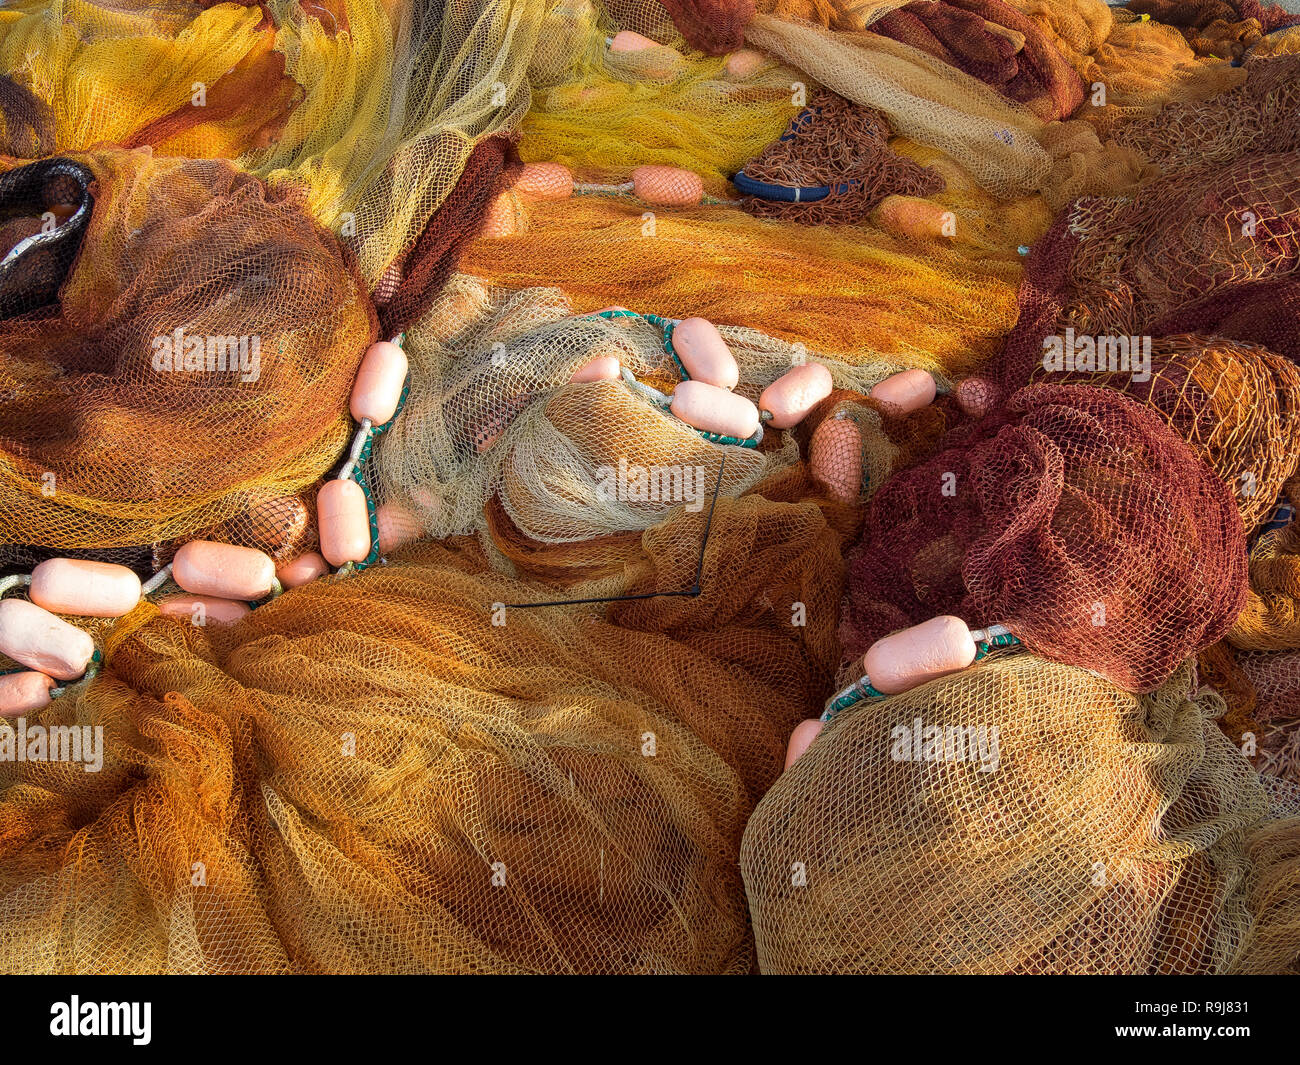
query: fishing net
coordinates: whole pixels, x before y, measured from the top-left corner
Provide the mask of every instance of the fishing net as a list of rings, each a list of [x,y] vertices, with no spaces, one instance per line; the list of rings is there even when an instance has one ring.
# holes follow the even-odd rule
[[[352,432],[345,403],[361,353],[376,334],[374,315],[353,262],[332,237],[305,215],[300,195],[266,186],[221,161],[162,159],[142,150],[107,150],[70,157],[58,165],[82,167],[89,178],[81,251],[64,274],[56,252],[40,245],[21,252],[7,273],[48,271],[44,305],[10,306],[0,325],[0,392],[6,396],[0,446],[0,561],[25,569],[45,553],[101,552],[151,573],[170,544],[306,490],[333,464]],[[0,180],[0,208],[20,216],[41,209],[23,198],[20,183],[39,182],[51,163],[12,170]],[[68,180],[54,170],[41,193],[58,199],[56,182]]]
[[[932,246],[924,258],[893,237],[873,231],[780,226],[723,205],[668,211],[602,197],[578,196],[570,200],[527,203],[519,232],[507,236],[479,238],[465,248],[459,269],[502,288],[513,290],[559,285],[575,312],[589,312],[629,301],[633,310],[677,318],[699,316],[718,324],[745,326],[860,368],[868,384],[900,368],[919,367],[947,379],[970,372],[995,353],[1015,317],[1015,287],[1022,269],[1018,255],[957,247]]]
[[[1257,342],[1276,336],[1289,345],[1295,301],[1266,302],[1266,284],[1284,286],[1300,264],[1296,239],[1300,216],[1300,155],[1287,152],[1247,154],[1228,165],[1177,172],[1145,185],[1132,198],[1083,199],[1059,217],[1047,235],[1031,251],[1019,297],[1019,317],[997,368],[1003,382],[1014,389],[1044,364],[1044,339],[1071,329],[1076,337],[1140,340],[1154,331],[1217,333],[1216,320],[1236,313],[1238,297],[1263,311],[1253,323],[1238,314],[1232,336]]]
[[[779,135],[794,112],[796,72],[771,62],[741,77],[728,72],[722,60],[687,56],[666,47],[637,52],[612,52],[606,45],[608,24],[591,4],[573,3],[557,8],[546,23],[530,72],[534,86],[532,105],[522,122],[520,152],[525,161],[559,162],[569,167],[580,182],[622,184],[635,167],[645,164],[674,165],[700,174],[710,196],[731,196],[730,176]]]
[[[872,31],[922,50],[981,80],[1046,121],[1069,117],[1084,100],[1083,86],[1078,76],[1039,24],[1001,0],[940,0],[936,2],[911,3],[887,12],[870,24]]]
[[[1135,150],[1157,163],[1164,173],[1213,165],[1226,165],[1249,153],[1293,151],[1300,147],[1300,56],[1271,59],[1253,59],[1245,65],[1246,80],[1239,86],[1204,102],[1169,104],[1154,115],[1127,123],[1114,130],[1114,141]]]
[[[1227,638],[1235,647],[1248,650],[1300,650],[1300,526],[1291,521],[1263,532],[1252,545],[1249,558],[1250,590],[1247,601]],[[1300,505],[1300,480],[1294,478],[1283,487],[1282,500],[1294,509]]]
[[[55,703],[42,722],[103,726],[106,749],[98,774],[64,762],[0,762],[0,966],[7,972],[750,972],[754,952],[736,858],[746,817],[779,771],[787,733],[829,686],[838,653],[834,632],[843,538],[814,501],[779,503],[756,496],[718,503],[699,581],[702,594],[613,604],[605,617],[589,608],[503,609],[494,625],[494,604],[552,600],[554,590],[491,574],[471,544],[423,545],[403,562],[295,588],[232,628],[178,626],[144,605],[117,626],[98,680]],[[645,535],[625,583],[636,593],[690,588],[706,514],[681,514]]]
[[[716,491],[727,497],[743,493],[771,474],[798,463],[801,450],[794,433],[768,430],[759,448],[739,448],[710,442],[689,426],[657,408],[621,380],[570,383],[571,375],[588,361],[612,356],[640,382],[669,393],[681,378],[665,348],[663,329],[644,320],[573,315],[562,294],[554,289],[498,290],[466,275],[457,275],[425,318],[406,333],[410,369],[408,402],[375,448],[378,499],[396,505],[434,539],[474,532],[539,545],[577,544],[655,525],[681,505],[698,514]],[[839,388],[866,391],[871,374],[750,329],[723,326],[721,332],[741,371],[736,392],[756,401],[764,388],[805,358],[823,363]]]
[[[992,659],[912,691],[838,715],[764,797],[746,828],[740,860],[763,973],[1183,973],[1296,971],[1294,866],[1300,821],[1264,822],[1267,804],[1258,776],[1214,724],[1223,702],[1207,688],[1197,691],[1193,667],[1182,665],[1148,695],[1131,695],[1089,672],[1020,653]]]
[[[863,222],[877,205],[891,194],[924,198],[943,190],[943,180],[936,171],[923,169],[910,160],[893,152],[887,144],[892,131],[885,116],[818,89],[810,98],[808,111],[795,120],[784,135],[743,167],[746,178],[783,189],[827,188],[827,195],[810,203],[748,196],[743,202],[746,210],[760,217],[786,219],[807,224]]]
[[[1101,0],[1013,0],[1014,5],[1044,28],[1052,42],[1082,79],[1086,101],[1076,114],[1106,130],[1126,120],[1148,113],[1169,102],[1205,100],[1240,84],[1246,75],[1223,59],[1199,58],[1177,29],[1152,21],[1143,21],[1129,11],[1110,7]]]
[[[55,0],[0,23],[0,68],[7,72],[0,98],[6,152],[22,156],[89,149],[97,145],[152,146],[159,154],[228,158],[271,182],[306,186],[306,205],[313,217],[350,243],[371,285],[402,260],[456,182],[477,142],[517,122],[529,106],[528,67],[551,0],[457,0],[449,5],[425,0],[347,0],[302,6],[294,0],[270,0],[260,7],[222,4],[199,10],[189,3],[164,3],[126,14],[113,5]]]
[[[1019,392],[961,439],[922,464],[893,476],[870,501],[862,539],[851,555],[841,633],[846,659],[860,656],[876,638],[939,614],[956,614],[974,628],[999,623],[1044,657],[1094,670],[1129,691],[1150,691],[1190,655],[1227,634],[1246,596],[1245,546],[1241,522],[1228,487],[1154,414],[1115,392],[1078,385],[1036,385]]]
[[[1147,369],[1126,373],[1102,368],[1093,372],[1051,373],[1040,369],[1036,378],[1105,386],[1116,389],[1152,409],[1174,429],[1232,490],[1248,534],[1270,516],[1283,487],[1300,464],[1300,369],[1288,359],[1254,346],[1199,336],[1175,336],[1152,341]]]

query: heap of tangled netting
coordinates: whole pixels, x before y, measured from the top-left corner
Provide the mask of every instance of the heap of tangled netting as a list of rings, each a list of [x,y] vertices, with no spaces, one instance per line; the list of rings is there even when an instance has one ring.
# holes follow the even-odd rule
[[[747,491],[763,478],[800,461],[795,434],[769,429],[759,448],[735,448],[709,442],[689,426],[663,412],[621,380],[570,383],[573,372],[591,360],[613,357],[640,382],[670,393],[681,377],[666,351],[662,329],[644,320],[574,315],[556,289],[493,290],[475,278],[457,274],[426,317],[405,334],[411,368],[409,399],[374,451],[380,500],[397,506],[433,538],[487,531],[493,519],[508,521],[512,534],[540,545],[570,545],[654,525],[682,504],[697,513],[707,508],[716,488],[723,497]],[[881,374],[811,352],[750,329],[724,326],[721,331],[741,371],[736,393],[757,401],[763,389],[806,357],[825,364],[838,388],[864,392]],[[651,487],[663,470],[686,480]]]
[[[1300,227],[1300,152],[1246,154],[1223,166],[1194,168],[1148,183],[1133,198],[1083,199],[1064,212],[1028,257],[1026,282],[1020,290],[1020,316],[995,370],[1007,388],[1019,386],[1043,363],[1045,338],[1072,329],[1077,336],[1118,338],[1196,332],[1267,344],[1276,339],[1283,354],[1293,343],[1296,300],[1291,288],[1297,266],[1296,243]]]
[[[1023,268],[1015,252],[932,244],[921,258],[914,247],[876,230],[839,231],[814,227],[779,226],[725,206],[647,212],[645,205],[598,197],[576,197],[570,200],[529,203],[518,233],[477,239],[466,246],[461,270],[509,290],[558,285],[578,313],[622,303],[637,311],[678,318],[700,316],[719,324],[744,325],[872,372],[919,366],[947,379],[972,371],[995,353],[1015,314],[1015,287]]]
[[[687,168],[703,177],[706,191],[715,196],[731,196],[730,176],[780,134],[786,122],[797,110],[794,84],[802,75],[770,61],[751,71],[729,72],[722,59],[688,56],[666,46],[641,51],[613,52],[605,44],[614,25],[601,9],[586,0],[572,0],[555,8],[545,22],[529,73],[533,87],[532,104],[522,123],[520,153],[526,161],[560,162],[572,169],[579,181],[617,184],[625,181],[633,168],[647,163]]]
[[[746,163],[743,172],[749,179],[785,188],[828,187],[829,194],[811,204],[748,197],[744,200],[745,209],[760,217],[780,218],[811,224],[861,222],[889,195],[925,198],[944,190],[943,179],[937,171],[925,169],[889,148],[888,141],[893,130],[880,112],[854,104],[834,94],[819,90],[810,97],[806,119],[795,122],[785,136],[769,145],[758,157]]]
[[[1079,385],[1037,385],[1024,389],[937,455],[892,477],[870,500],[862,539],[851,555],[841,635],[847,657],[856,657],[887,633],[939,614],[956,614],[974,628],[1001,623],[1038,654],[1097,671],[1128,691],[1149,691],[1165,680],[1190,654],[1225,635],[1247,595],[1243,528],[1229,489],[1158,416],[1116,392]]]
[[[1141,152],[1165,173],[1207,166],[1228,164],[1246,153],[1295,151],[1300,145],[1300,55],[1250,60],[1245,64],[1246,80],[1239,86],[1204,102],[1172,103],[1152,115],[1121,125],[1114,132],[1114,141]]]
[[[304,210],[301,195],[269,187],[220,161],[164,159],[142,150],[106,150],[71,157],[60,164],[86,174],[86,192],[73,181],[67,191],[89,213],[75,261],[59,260],[55,251],[39,246],[20,252],[0,283],[0,299],[10,302],[19,283],[27,295],[41,270],[49,272],[46,287],[0,320],[0,393],[6,397],[0,431],[0,564],[27,569],[42,555],[92,552],[152,572],[173,541],[194,536],[308,489],[332,465],[351,433],[345,403],[362,350],[377,335],[375,317],[354,262]],[[0,175],[0,206],[20,217],[37,216],[68,178],[41,162]],[[277,516],[295,519],[256,545],[281,555],[306,534],[307,511],[290,500]]]
[[[762,971],[772,973],[1193,973],[1294,971],[1300,820],[1271,821],[1261,780],[1213,722],[1224,703],[1209,689],[1198,690],[1192,666],[1182,665],[1148,695],[1131,695],[1090,672],[1021,653],[989,660],[965,672],[838,716],[762,800],[745,830],[740,859]]]
[[[1107,130],[1124,120],[1142,116],[1168,103],[1206,100],[1241,83],[1245,75],[1222,58],[1199,57],[1175,27],[1143,19],[1127,9],[1109,7],[1103,0],[1013,0],[1014,5],[1043,27],[1052,42],[1082,79],[1086,102],[1075,114]]]
[[[1150,343],[1150,366],[1127,372],[1107,370],[1060,372],[1037,371],[1034,379],[1099,385],[1119,390],[1159,414],[1232,490],[1248,534],[1269,517],[1284,486],[1300,463],[1300,369],[1288,359],[1257,346],[1195,335],[1158,338]]]
[[[397,0],[269,1],[262,5],[219,4],[201,9],[181,0],[166,0],[141,11],[126,11],[114,4],[54,2],[24,6],[0,26],[0,118],[5,152],[28,157],[108,145],[152,146],[160,154],[237,160],[242,167],[270,181],[303,186],[311,215],[350,242],[371,285],[403,260],[453,187],[478,142],[517,123],[529,106],[528,66],[548,11],[556,0]]]
[[[605,617],[588,610],[497,608],[493,604],[553,599],[553,590],[489,572],[477,552],[427,544],[413,560],[295,589],[232,629],[199,629],[161,619],[147,603],[118,624],[96,682],[52,706],[43,722],[103,726],[106,750],[97,774],[64,763],[0,762],[0,966],[7,972],[751,972],[753,946],[736,858],[746,818],[777,774],[788,731],[818,706],[836,665],[835,621],[843,536],[812,502],[779,503],[756,495],[718,504],[697,598],[668,597],[616,604]],[[645,535],[628,583],[640,593],[690,588],[704,515],[681,514]]]

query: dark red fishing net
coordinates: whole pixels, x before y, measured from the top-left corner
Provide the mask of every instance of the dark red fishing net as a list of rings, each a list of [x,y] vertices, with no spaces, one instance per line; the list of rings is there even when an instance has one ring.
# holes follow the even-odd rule
[[[871,31],[927,52],[998,90],[1010,99],[1029,107],[1039,117],[1048,121],[1067,117],[1079,107],[1084,97],[1083,82],[1037,22],[1000,0],[925,0],[892,10],[870,25]]]
[[[692,47],[711,55],[720,55],[740,48],[744,44],[743,28],[755,14],[755,0],[659,0],[667,10],[678,30]]]
[[[1245,601],[1248,581],[1242,522],[1226,485],[1154,414],[1116,392],[1077,385],[1037,385],[1024,389],[933,458],[891,478],[871,500],[862,539],[852,553],[841,634],[847,656],[857,656],[882,635],[939,614],[953,613],[974,626],[1002,623],[1039,655],[1097,671],[1129,691],[1148,692],[1170,676],[1183,660],[1227,633]]]

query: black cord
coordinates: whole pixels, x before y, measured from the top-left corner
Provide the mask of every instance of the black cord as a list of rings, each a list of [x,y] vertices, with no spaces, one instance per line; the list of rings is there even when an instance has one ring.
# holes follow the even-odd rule
[[[698,597],[702,590],[701,586],[702,572],[714,511],[720,490],[726,455],[725,448],[722,452],[718,476],[713,493],[702,539],[693,587],[689,590],[634,594],[617,596],[528,603],[513,603],[501,604],[507,608],[540,608],[567,605],[579,605],[651,599],[658,597]]]

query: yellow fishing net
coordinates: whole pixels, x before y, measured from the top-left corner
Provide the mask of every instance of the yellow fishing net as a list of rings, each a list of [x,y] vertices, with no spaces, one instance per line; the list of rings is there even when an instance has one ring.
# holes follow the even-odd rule
[[[144,604],[116,626],[99,679],[52,706],[43,723],[103,727],[103,767],[95,774],[65,762],[0,762],[0,966],[7,972],[750,972],[754,952],[736,859],[745,818],[778,771],[788,729],[816,709],[838,658],[834,636],[843,536],[812,502],[781,503],[756,496],[717,504],[697,597],[667,597],[594,608],[521,609],[496,605],[555,599],[553,590],[489,573],[476,550],[425,544],[405,562],[293,589],[231,630],[178,625]],[[678,592],[692,584],[705,515],[681,513],[644,536],[623,581],[634,592]]]
[[[745,325],[880,376],[903,367],[919,367],[950,378],[968,372],[993,354],[1015,317],[1015,287],[1022,269],[1014,253],[981,253],[930,245],[924,258],[915,255],[912,247],[880,232],[784,226],[720,205],[671,212],[602,197],[580,196],[566,201],[526,203],[522,230],[511,236],[476,240],[465,249],[461,270],[509,290],[558,284],[577,312],[595,311],[615,303],[667,317],[701,316],[719,324]]]

